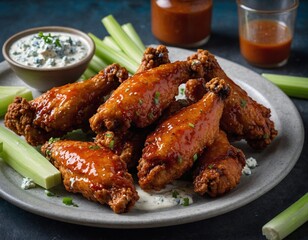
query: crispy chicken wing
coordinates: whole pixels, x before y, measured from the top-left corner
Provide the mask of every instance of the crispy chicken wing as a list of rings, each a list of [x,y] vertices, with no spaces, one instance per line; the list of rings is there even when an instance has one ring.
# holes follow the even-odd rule
[[[62,175],[64,185],[67,191],[76,193],[80,193],[89,200],[96,201],[102,204],[108,204],[114,212],[119,213],[126,212],[133,207],[135,203],[139,198],[134,186],[132,177],[127,171],[126,164],[108,148],[100,148],[95,143],[66,140],[60,140],[58,141],[45,143],[42,147],[42,151],[45,156],[50,159],[54,166],[58,168]]]
[[[197,166],[194,172],[194,191],[202,195],[206,193],[212,197],[214,197],[225,194],[232,189],[236,187],[240,180],[242,173],[242,169],[245,164],[245,157],[243,152],[239,149],[231,145],[228,140],[226,134],[221,130],[216,137],[212,145],[205,149],[204,153],[199,157],[196,163]]]
[[[5,125],[16,133],[24,136],[28,143],[32,145],[38,145],[42,144],[51,137],[59,137],[70,131],[80,128],[89,128],[88,120],[96,111],[99,106],[103,101],[105,96],[113,90],[124,80],[128,78],[128,72],[117,64],[113,64],[90,79],[83,82],[79,82],[53,88],[35,99],[29,102],[23,98],[17,97],[9,107],[5,119]]]
[[[142,72],[147,70],[152,69],[161,65],[165,64],[170,63],[169,57],[168,50],[165,45],[158,45],[156,48],[152,47],[148,47],[144,52],[142,60],[140,65],[136,73]]]
[[[91,129],[95,132],[99,132],[105,127],[109,130],[119,129],[119,131],[126,130],[131,127],[131,125],[142,128],[148,126],[160,117],[163,110],[167,108],[177,94],[179,85],[185,82],[189,79],[199,77],[203,75],[203,68],[202,64],[206,62],[206,57],[200,54],[197,59],[186,61],[179,61],[172,63],[161,65],[155,68],[138,73],[134,75],[121,84],[112,94],[106,102],[100,106],[97,112],[90,120]]]
[[[214,79],[207,84],[209,91],[201,100],[196,103],[184,108],[160,124],[154,132],[147,137],[142,156],[139,162],[138,169],[139,184],[143,189],[148,190],[152,189],[159,190],[165,187],[165,185],[182,176],[186,171],[192,167],[195,158],[206,147],[212,144],[219,130],[219,124],[224,105],[223,99],[228,95],[229,89],[223,80]]]
[[[126,162],[128,169],[131,170],[137,166],[143,147],[146,136],[150,131],[150,127],[146,129],[130,129],[124,132],[118,131],[112,131],[108,130],[102,131],[97,134],[95,138],[95,143],[101,146],[107,147],[120,156],[121,160]],[[148,47],[144,52],[142,61],[137,72],[142,72],[159,66],[170,62],[167,47],[160,45],[155,48],[153,47]]]
[[[223,78],[230,86],[231,91],[230,96],[226,101],[225,107],[221,122],[221,128],[227,133],[229,138],[237,140],[241,139],[245,139],[251,147],[258,149],[262,149],[269,145],[276,136],[278,131],[275,129],[274,122],[270,119],[271,115],[271,110],[249,97],[245,90],[244,90],[230,79],[222,69],[213,55],[207,51],[203,50],[199,50],[194,56],[191,56],[187,59],[197,59],[199,54],[206,55],[208,60],[204,70],[206,72],[204,76],[207,81],[215,77]]]

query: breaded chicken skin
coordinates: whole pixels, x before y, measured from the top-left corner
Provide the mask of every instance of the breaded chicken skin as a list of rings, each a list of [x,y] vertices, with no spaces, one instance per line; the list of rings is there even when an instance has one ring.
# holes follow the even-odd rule
[[[66,140],[59,140],[45,143],[41,148],[42,152],[53,164],[61,173],[63,179],[63,183],[67,191],[76,193],[80,193],[85,197],[90,200],[98,202],[102,204],[108,204],[115,213],[121,213],[126,212],[133,207],[135,203],[139,198],[138,194],[133,183],[133,178],[127,171],[126,164],[108,148],[102,148],[91,142],[85,142]]]
[[[13,103],[8,106],[8,111],[5,116],[5,125],[19,135],[23,135],[28,143],[35,146],[43,144],[51,137],[60,137],[73,130],[78,129],[89,129],[89,119],[96,111],[100,104],[104,101],[104,97],[117,87],[118,85],[128,77],[128,72],[117,64],[112,64],[87,81],[73,83],[58,87],[53,88],[30,102],[20,97],[16,97]]]
[[[205,147],[211,146],[219,130],[219,124],[224,105],[224,100],[228,95],[228,88],[223,80],[214,79],[207,83],[209,91],[201,100],[196,103],[184,108],[168,118],[159,125],[154,132],[149,135],[146,140],[141,159],[139,160],[138,171],[139,184],[142,189],[147,190],[159,190],[163,188],[172,181],[182,176],[186,171],[192,167],[195,157],[201,153]]]
[[[219,196],[224,194],[228,192],[232,189],[236,187],[240,180],[242,174],[242,170],[245,164],[245,157],[243,152],[239,149],[231,145],[228,140],[226,134],[221,130],[216,137],[212,145],[205,149],[204,153],[199,157],[196,163],[197,166],[194,172],[194,191],[201,195],[207,194],[213,197]]]

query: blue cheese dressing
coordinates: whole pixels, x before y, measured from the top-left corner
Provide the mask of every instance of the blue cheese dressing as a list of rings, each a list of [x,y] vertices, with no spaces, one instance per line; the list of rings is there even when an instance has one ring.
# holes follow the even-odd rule
[[[194,193],[191,184],[186,182],[180,181],[175,181],[171,184],[167,185],[164,189],[160,191],[156,191],[146,192],[142,190],[139,186],[135,186],[140,198],[135,204],[134,208],[140,210],[152,211],[160,209],[173,207],[178,205],[187,206],[193,203],[193,197],[192,197]]]
[[[81,60],[86,57],[89,49],[86,43],[82,40],[77,35],[59,32],[52,32],[44,33],[40,32],[40,33],[27,36],[20,39],[14,43],[12,45],[9,52],[10,55],[13,60],[23,65],[32,67],[41,68],[48,68],[61,67],[71,65]]]

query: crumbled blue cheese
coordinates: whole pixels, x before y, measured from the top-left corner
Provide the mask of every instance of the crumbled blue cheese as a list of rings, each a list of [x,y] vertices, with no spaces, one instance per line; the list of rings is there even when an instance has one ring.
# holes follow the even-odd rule
[[[21,188],[25,190],[32,188],[35,188],[36,186],[36,185],[31,178],[25,177],[24,177],[22,181]]]
[[[256,159],[252,157],[250,157],[246,159],[246,163],[243,169],[242,170],[242,174],[247,175],[251,175],[252,173],[251,169],[255,168],[258,165]]]
[[[242,170],[242,174],[247,175],[251,175],[251,170],[246,164]]]
[[[246,163],[249,168],[254,168],[258,165],[256,159],[252,157],[248,157],[250,158],[246,159]]]
[[[160,191],[144,192],[138,185],[136,188],[140,197],[140,198],[136,203],[134,207],[135,209],[144,210],[148,210],[148,211],[166,208],[172,207],[178,205],[187,206],[193,204],[193,191],[192,187],[185,182],[179,181],[174,181],[173,183],[166,186],[166,188]]]
[[[23,65],[40,68],[44,68],[61,67],[74,64],[87,56],[88,48],[85,42],[80,39],[77,35],[56,32],[44,33],[44,36],[49,36],[50,41],[43,40],[45,39],[38,34],[34,34],[29,36],[24,37],[13,43],[10,49],[9,53],[12,59],[17,62]]]

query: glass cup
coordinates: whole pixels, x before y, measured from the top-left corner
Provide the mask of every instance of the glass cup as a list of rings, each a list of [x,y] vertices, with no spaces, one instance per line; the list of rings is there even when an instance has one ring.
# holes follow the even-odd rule
[[[212,4],[212,0],[151,0],[152,30],[153,35],[160,41],[169,45],[192,48],[200,46],[204,44],[209,40],[211,31]]]
[[[247,0],[237,0],[239,23],[239,34],[240,50],[243,57],[251,64],[259,67],[268,68],[279,67],[284,65],[287,63],[290,52],[294,29],[296,14],[299,3],[298,0]]]

